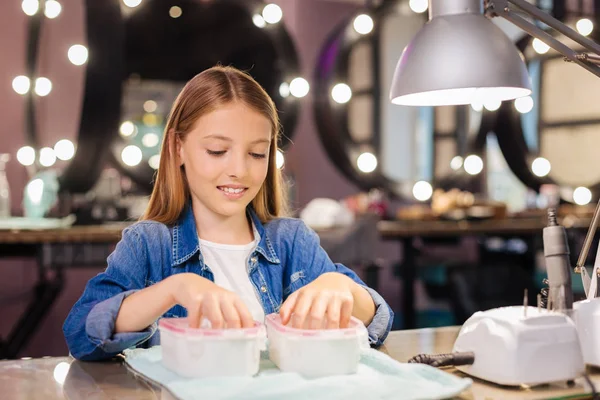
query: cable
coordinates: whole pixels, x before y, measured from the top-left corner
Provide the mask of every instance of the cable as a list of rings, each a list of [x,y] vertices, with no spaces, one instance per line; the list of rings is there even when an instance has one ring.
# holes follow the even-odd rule
[[[434,367],[456,366],[465,365],[470,365],[474,363],[474,352],[457,352],[455,353],[442,354],[432,355],[424,354],[420,354],[410,359],[407,363],[420,363],[430,365]]]
[[[457,353],[439,354],[434,355],[426,354],[419,354],[408,360],[408,363],[420,363],[436,367],[458,366],[463,365],[472,365],[474,362],[474,352],[455,352]],[[583,376],[586,382],[590,387],[592,396],[592,400],[600,400],[600,397],[597,392],[595,386],[587,373],[586,372]]]
[[[595,387],[588,374],[586,373],[585,372],[583,376],[589,386],[590,386],[592,394],[592,399],[595,400],[600,400],[600,398],[597,393]]]

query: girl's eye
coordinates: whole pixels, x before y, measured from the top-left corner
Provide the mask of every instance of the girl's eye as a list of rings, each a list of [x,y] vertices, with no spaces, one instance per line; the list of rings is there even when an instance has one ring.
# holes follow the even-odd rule
[[[266,156],[266,154],[252,153],[249,154],[254,158],[259,159],[264,159]]]
[[[226,151],[225,150],[221,151],[214,151],[206,149],[207,153],[208,154],[214,156],[220,156],[224,154],[225,154]]]

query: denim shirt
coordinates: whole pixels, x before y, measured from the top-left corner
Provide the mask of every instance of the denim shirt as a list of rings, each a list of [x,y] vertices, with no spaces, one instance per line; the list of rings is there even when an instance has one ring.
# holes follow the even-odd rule
[[[204,262],[200,250],[194,215],[189,204],[175,225],[170,227],[154,221],[140,221],[125,229],[113,253],[108,257],[106,270],[89,281],[81,297],[72,308],[63,326],[63,330],[70,353],[79,360],[98,360],[110,358],[130,347],[149,347],[160,343],[156,322],[141,332],[114,333],[115,321],[123,300],[129,295],[179,273],[195,273],[214,282],[213,273]],[[251,282],[255,288],[266,315],[277,312],[288,296],[326,272],[339,272],[349,277],[366,289],[373,298],[376,308],[376,314],[367,328],[371,345],[376,347],[382,344],[391,328],[394,313],[381,296],[362,282],[355,273],[343,265],[333,263],[320,245],[318,236],[299,219],[287,218],[278,218],[263,225],[251,207],[247,207],[260,240],[249,259],[247,268]],[[176,305],[165,313],[162,317],[186,317],[187,313],[184,307]]]

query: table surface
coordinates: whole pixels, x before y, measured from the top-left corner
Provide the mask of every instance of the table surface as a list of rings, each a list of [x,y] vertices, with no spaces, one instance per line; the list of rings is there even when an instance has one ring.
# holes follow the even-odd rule
[[[0,229],[0,244],[29,244],[52,243],[115,243],[120,240],[123,229],[132,223],[126,222],[101,225],[75,226],[66,228],[46,229]]]
[[[547,220],[544,218],[506,218],[504,219],[474,220],[448,221],[437,220],[433,221],[415,221],[383,220],[378,222],[377,227],[379,234],[384,238],[390,239],[401,238],[407,238],[415,236],[434,237],[439,237],[462,236],[476,234],[497,235],[542,234],[543,228],[547,226]],[[560,222],[567,228],[580,229],[587,229],[591,222],[591,218],[581,218],[569,217]]]
[[[406,238],[416,236],[437,237],[476,234],[530,234],[541,233],[547,223],[545,218],[508,218],[473,221],[464,220],[460,221],[414,221],[384,220],[377,222],[377,230],[380,236],[390,239],[397,238]],[[0,244],[12,244],[63,243],[102,242],[115,243],[120,240],[122,230],[134,222],[122,222],[102,225],[76,226],[67,228],[47,229],[0,229]],[[590,218],[571,218],[563,222],[566,227],[580,229],[589,227]],[[318,230],[317,232],[325,238],[340,236],[340,230]]]
[[[100,362],[81,362],[69,357],[38,358],[37,359],[0,361],[0,397],[4,399],[50,400],[55,399],[137,399],[157,399],[170,400],[174,398],[168,392],[136,376],[120,361]],[[458,327],[446,327],[392,332],[381,350],[397,360],[404,362],[416,354],[425,353],[433,354],[450,352],[459,329]],[[567,398],[571,399],[592,398],[584,394],[589,390],[583,379],[578,379],[573,387],[567,389],[566,384],[547,385],[533,388],[508,388],[474,379],[474,384],[458,398],[465,400],[518,399],[524,400],[532,399]],[[600,387],[600,371],[590,371],[590,376],[596,387]],[[454,369],[445,369],[450,373],[460,376],[467,376]]]
[[[123,229],[133,224],[134,220],[129,222],[117,222],[98,225],[77,225],[63,228],[15,229],[4,229],[0,228],[0,244],[74,243],[97,242],[115,243],[119,241],[121,237]],[[362,234],[363,230],[373,237],[369,238],[371,243],[377,239],[377,231],[375,228],[377,221],[376,217],[366,217],[357,219],[356,223],[349,227],[326,229],[316,229],[323,241],[332,242],[332,246],[343,246],[348,235]]]

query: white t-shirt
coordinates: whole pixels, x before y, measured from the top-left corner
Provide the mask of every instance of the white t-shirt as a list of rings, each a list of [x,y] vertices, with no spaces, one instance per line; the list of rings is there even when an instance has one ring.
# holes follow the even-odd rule
[[[245,303],[255,321],[263,322],[265,317],[263,308],[260,302],[255,288],[250,280],[247,267],[249,258],[257,244],[257,240],[245,245],[235,245],[221,244],[199,239],[200,247],[205,263],[213,273],[215,284],[228,290],[236,293]]]

